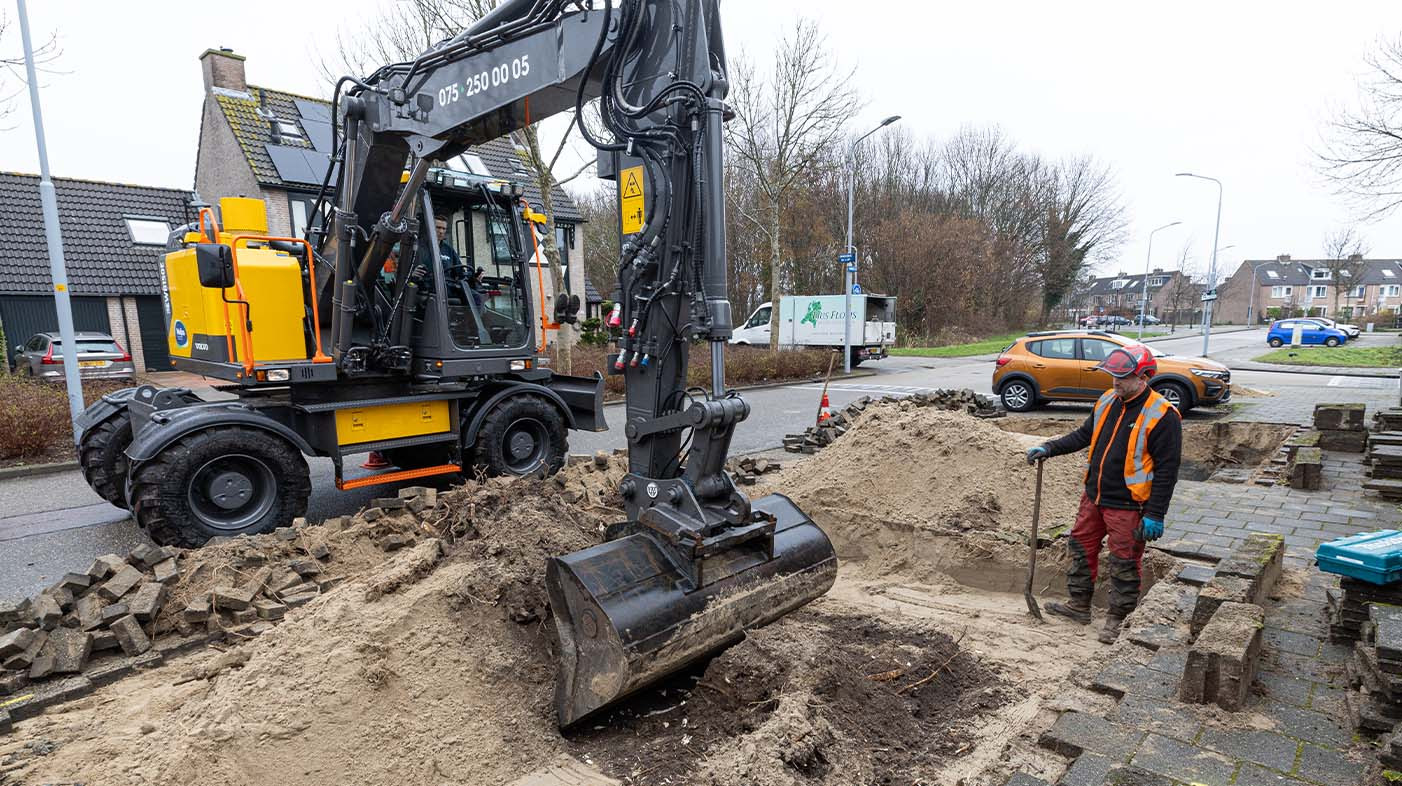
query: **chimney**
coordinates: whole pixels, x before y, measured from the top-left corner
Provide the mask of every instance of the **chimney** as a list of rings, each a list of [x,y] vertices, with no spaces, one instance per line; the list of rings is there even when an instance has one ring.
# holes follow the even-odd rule
[[[1156,274],[1160,274],[1164,271],[1163,270],[1162,268],[1155,267],[1157,268],[1153,268],[1153,273]]]
[[[245,78],[245,57],[235,54],[231,48],[207,49],[200,57],[204,84],[207,93],[213,87],[242,92],[247,92],[247,84]]]
[[[1277,261],[1280,263],[1287,263],[1291,262],[1291,256],[1287,254],[1277,255]]]

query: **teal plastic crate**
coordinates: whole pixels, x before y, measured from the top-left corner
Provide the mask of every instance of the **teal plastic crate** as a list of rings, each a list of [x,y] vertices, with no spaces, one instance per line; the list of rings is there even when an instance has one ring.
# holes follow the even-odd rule
[[[1321,544],[1316,550],[1316,559],[1321,570],[1381,585],[1387,584],[1402,580],[1402,530],[1379,530],[1341,538]]]

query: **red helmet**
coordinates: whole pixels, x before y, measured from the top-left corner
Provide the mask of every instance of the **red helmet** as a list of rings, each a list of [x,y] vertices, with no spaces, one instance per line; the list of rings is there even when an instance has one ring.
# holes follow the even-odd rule
[[[1151,377],[1157,372],[1157,362],[1151,350],[1143,344],[1134,343],[1112,350],[1101,362],[1094,366],[1091,370],[1102,370],[1117,378],[1123,378],[1141,374],[1147,378]]]

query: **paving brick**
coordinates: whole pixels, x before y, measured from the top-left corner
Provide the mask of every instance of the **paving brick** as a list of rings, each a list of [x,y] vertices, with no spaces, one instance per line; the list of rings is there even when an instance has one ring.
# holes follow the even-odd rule
[[[130,611],[140,622],[147,622],[153,619],[164,604],[168,590],[165,584],[153,582],[146,582],[139,586],[135,592],[129,595],[127,602]]]
[[[1234,782],[1235,786],[1308,786],[1305,782],[1281,774],[1248,762],[1243,764]]]
[[[1181,675],[1186,664],[1187,656],[1187,646],[1180,646],[1171,648],[1161,648],[1146,665],[1150,669],[1171,675],[1176,679]]]
[[[1218,563],[1216,576],[1235,576],[1247,579],[1251,582],[1253,602],[1258,602],[1270,594],[1282,572],[1282,560],[1284,555],[1283,536],[1266,533],[1253,533],[1225,559]]]
[[[27,688],[29,684],[29,677],[27,671],[9,671],[0,674],[0,696],[13,695]]]
[[[305,578],[316,576],[322,572],[322,566],[317,560],[300,560],[289,563],[288,567],[299,575]]]
[[[122,651],[128,655],[138,655],[150,649],[151,643],[149,638],[135,617],[129,615],[120,618],[111,623],[110,629],[116,636]]]
[[[1159,775],[1137,767],[1115,767],[1108,773],[1104,782],[1108,786],[1176,786],[1172,779]]]
[[[1224,755],[1150,732],[1130,762],[1135,766],[1177,781],[1222,784],[1229,783],[1237,767],[1237,762]]]
[[[1177,691],[1179,674],[1166,674],[1143,665],[1126,662],[1122,660],[1113,660],[1104,667],[1093,680],[1090,686],[1092,690],[1119,698],[1131,694],[1161,698],[1171,698]]]
[[[64,589],[75,595],[87,589],[91,583],[91,578],[85,573],[70,573],[65,574],[55,585],[55,587]]]
[[[259,618],[265,620],[276,620],[281,619],[286,615],[287,608],[284,604],[274,601],[263,599],[257,599],[253,602],[253,606]]]
[[[30,609],[34,623],[43,629],[51,631],[58,626],[63,614],[61,606],[51,595],[44,593],[37,596],[30,605]]]
[[[190,601],[182,612],[183,618],[188,622],[195,623],[202,622],[208,619],[211,613],[211,605],[210,598],[206,594],[196,597]]]
[[[104,606],[101,613],[103,625],[109,625],[115,620],[127,615],[129,611],[128,605],[124,603],[118,603]]]
[[[1164,624],[1149,624],[1136,627],[1125,632],[1125,637],[1133,643],[1154,650],[1167,646],[1171,647],[1185,643],[1187,633],[1176,626]]]
[[[1254,762],[1273,769],[1289,772],[1294,766],[1301,742],[1273,732],[1254,730],[1205,728],[1198,740],[1199,745],[1238,759]]]
[[[1110,770],[1115,766],[1116,762],[1105,756],[1090,752],[1086,752],[1075,758],[1068,769],[1057,782],[1056,786],[1103,786]]]
[[[1334,748],[1348,745],[1352,738],[1351,731],[1345,727],[1342,721],[1321,713],[1296,707],[1270,702],[1262,705],[1261,711],[1276,723],[1276,731],[1318,745]]]
[[[1129,694],[1125,696],[1108,716],[1109,720],[1130,727],[1181,739],[1194,739],[1201,723],[1191,709],[1185,706],[1163,701],[1157,698]]]
[[[13,720],[18,721],[34,717],[46,707],[81,697],[92,690],[94,686],[89,679],[83,676],[71,676],[65,678],[52,680],[40,685],[35,686],[26,693],[26,698],[7,704],[5,708]]]
[[[1046,781],[1026,773],[1016,773],[1006,782],[1005,786],[1050,786],[1050,784]]]
[[[89,666],[84,674],[96,687],[109,684],[134,672],[133,658],[125,656],[104,658],[101,662]]]
[[[1138,746],[1140,734],[1132,729],[1086,713],[1071,711],[1062,714],[1048,731],[1042,734],[1039,740],[1039,745],[1069,757],[1079,756],[1086,750],[1101,754],[1117,762],[1125,761]]]
[[[1354,761],[1340,751],[1323,749],[1312,745],[1305,745],[1300,756],[1297,775],[1307,780],[1327,786],[1355,786],[1361,782],[1366,767],[1362,763]]]
[[[92,643],[92,648],[95,653],[111,649],[118,648],[119,644],[114,633],[109,630],[99,630],[91,633]]]
[[[1208,623],[1221,605],[1228,602],[1247,604],[1254,602],[1251,582],[1245,578],[1218,575],[1201,588],[1198,594],[1193,611],[1190,626],[1193,635],[1197,636]]]
[[[1249,695],[1261,648],[1264,611],[1257,605],[1226,602],[1221,605],[1190,648],[1182,679],[1179,696],[1182,701],[1193,703],[1215,703],[1227,711],[1236,711],[1243,708]]]
[[[222,587],[215,587],[211,592],[212,607],[221,610],[241,610],[248,609],[253,599],[253,593],[243,589],[226,586]]]
[[[156,581],[164,584],[172,581],[180,576],[176,558],[172,557],[158,563],[153,566],[153,573]]]
[[[87,574],[93,582],[105,579],[128,565],[120,556],[113,554],[108,554],[97,557],[88,569]]]
[[[1181,582],[1200,587],[1208,582],[1212,578],[1215,573],[1215,568],[1209,566],[1194,564],[1186,564],[1175,579]]]
[[[59,674],[77,673],[83,669],[92,651],[91,637],[88,633],[69,628],[61,628],[52,632],[49,637],[54,653],[52,673]]]
[[[31,645],[36,632],[27,628],[22,628],[0,636],[0,659],[23,652]]]
[[[1308,705],[1315,683],[1286,674],[1274,672],[1262,672],[1257,674],[1257,682],[1266,697],[1281,703],[1303,707]]]
[[[98,595],[110,603],[115,602],[143,581],[145,577],[141,571],[130,565],[123,565],[115,574],[100,585],[97,590]]]

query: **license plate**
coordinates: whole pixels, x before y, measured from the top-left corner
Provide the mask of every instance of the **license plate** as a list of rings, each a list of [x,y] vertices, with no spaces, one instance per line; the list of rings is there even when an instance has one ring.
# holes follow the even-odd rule
[[[92,360],[88,361],[80,361],[79,363],[80,367],[106,367],[110,365],[110,361],[100,360]]]

